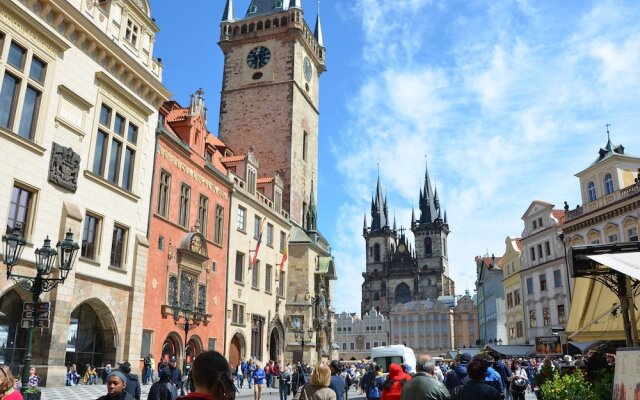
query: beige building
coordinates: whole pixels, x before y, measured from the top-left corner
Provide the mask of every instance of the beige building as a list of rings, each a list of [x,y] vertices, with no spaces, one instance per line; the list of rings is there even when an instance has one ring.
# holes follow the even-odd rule
[[[162,67],[153,57],[153,46],[158,28],[152,20],[148,2],[144,0],[69,1],[65,0],[33,1],[4,0],[0,4],[0,105],[0,145],[2,149],[0,185],[0,218],[6,221],[7,230],[20,226],[27,243],[21,262],[13,272],[35,277],[34,252],[48,235],[54,244],[70,229],[81,248],[72,271],[64,284],[43,295],[40,300],[51,302],[50,329],[36,329],[34,350],[33,364],[48,386],[65,385],[65,363],[76,363],[82,373],[87,362],[98,366],[128,359],[137,370],[141,354],[142,320],[148,249],[147,231],[157,109],[170,95],[161,83]],[[27,330],[19,328],[23,303],[30,300],[30,294],[0,274],[0,332],[6,332],[6,347],[2,349],[2,362],[17,372],[25,352]]]
[[[479,338],[478,325],[478,310],[473,297],[470,295],[469,291],[466,291],[465,295],[458,299],[453,311],[454,311],[454,345],[455,349],[475,347]]]
[[[287,212],[281,208],[282,182],[280,176],[257,178],[260,171],[259,161],[251,151],[245,155],[223,157],[222,161],[229,171],[229,178],[234,184],[231,200],[231,226],[229,232],[227,301],[226,336],[225,352],[232,366],[236,367],[240,359],[253,357],[263,365],[270,360],[281,360],[284,354],[285,328],[283,321],[285,306],[288,262],[284,260],[287,237],[291,227]]]
[[[573,210],[567,210],[563,227],[564,239],[567,246],[637,241],[640,227],[640,158],[625,153],[625,148],[621,145],[613,145],[609,139],[604,148],[600,149],[594,162],[576,175],[579,179],[582,201],[582,205]],[[576,341],[613,340],[625,340],[622,319],[613,308],[621,303],[617,296],[608,288],[599,281],[586,278],[576,278],[574,290],[574,299],[582,299],[572,303],[566,330],[570,339]],[[640,301],[637,296],[635,302],[636,307],[640,307]]]
[[[335,317],[336,321],[336,329],[335,340],[338,347],[339,358],[344,361],[353,360],[363,360],[369,358],[373,347],[384,346],[388,345],[390,336],[390,331],[389,320],[385,318],[382,313],[378,313],[375,309],[372,309],[361,318],[354,313],[349,313],[343,312]]]
[[[423,353],[439,356],[454,349],[454,310],[447,304],[440,301],[423,300],[394,305],[390,312],[391,330],[391,337],[390,344],[403,344],[413,349],[416,354]]]
[[[506,309],[506,321],[507,335],[505,344],[513,345],[518,344],[526,344],[524,306],[522,290],[521,268],[522,246],[521,238],[513,238],[508,235],[505,241],[505,251],[502,257],[503,265],[503,281]]]

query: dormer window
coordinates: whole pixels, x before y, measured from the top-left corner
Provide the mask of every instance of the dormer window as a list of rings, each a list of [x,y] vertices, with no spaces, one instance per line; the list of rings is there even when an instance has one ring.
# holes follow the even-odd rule
[[[587,186],[587,193],[589,202],[592,202],[596,200],[596,192],[595,183],[592,181],[590,181]]]
[[[139,36],[140,29],[139,25],[135,23],[132,19],[128,19],[126,24],[125,37],[126,40],[135,47],[137,47],[138,36]]]
[[[614,189],[611,173],[607,173],[604,178],[605,195],[607,195],[613,193]]]

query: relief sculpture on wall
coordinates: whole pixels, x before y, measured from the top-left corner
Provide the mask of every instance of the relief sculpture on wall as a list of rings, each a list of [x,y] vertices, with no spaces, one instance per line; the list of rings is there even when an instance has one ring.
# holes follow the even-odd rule
[[[64,147],[54,142],[52,147],[49,171],[48,181],[63,188],[75,193],[77,189],[77,183],[80,166],[80,155],[74,152],[71,147]]]

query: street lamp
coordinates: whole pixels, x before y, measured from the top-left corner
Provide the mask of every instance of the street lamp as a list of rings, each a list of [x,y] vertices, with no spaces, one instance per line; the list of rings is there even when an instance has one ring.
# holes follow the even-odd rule
[[[47,235],[42,247],[35,250],[35,259],[37,272],[35,277],[16,274],[13,273],[13,267],[19,263],[22,252],[26,243],[22,235],[20,225],[16,225],[11,233],[1,237],[4,244],[4,263],[7,267],[7,279],[11,278],[22,288],[32,293],[32,301],[34,305],[27,334],[27,350],[24,360],[24,365],[22,373],[22,393],[27,389],[32,356],[32,344],[39,307],[39,298],[42,293],[51,291],[59,284],[63,284],[72,268],[79,246],[73,239],[73,234],[70,229],[62,242],[58,242],[55,249],[50,246],[51,241]],[[49,277],[58,259],[58,267],[60,271],[59,277]]]
[[[183,373],[187,375],[187,361],[186,352],[188,340],[188,333],[196,327],[200,325],[204,318],[204,307],[201,305],[194,307],[182,304],[176,301],[171,306],[175,325],[177,326],[185,332],[185,355],[183,363]],[[179,322],[182,316],[183,322]]]
[[[300,343],[302,351],[302,357],[301,362],[305,361],[304,360],[304,349],[306,344],[310,343],[313,337],[314,331],[310,326],[306,332],[302,329],[294,329],[295,339],[297,343]]]

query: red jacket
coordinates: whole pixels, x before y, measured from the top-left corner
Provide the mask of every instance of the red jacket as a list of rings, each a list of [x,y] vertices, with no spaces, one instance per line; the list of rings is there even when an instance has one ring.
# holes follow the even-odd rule
[[[402,387],[407,380],[407,374],[404,373],[400,365],[391,363],[389,367],[389,372],[387,376],[387,379],[383,385],[382,394],[381,400],[400,400],[401,398]]]

